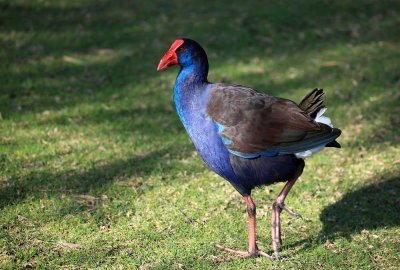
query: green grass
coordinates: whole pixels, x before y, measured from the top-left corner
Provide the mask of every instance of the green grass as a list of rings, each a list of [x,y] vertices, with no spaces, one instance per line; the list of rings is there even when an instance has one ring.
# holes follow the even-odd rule
[[[394,269],[400,268],[400,38],[400,6],[398,1],[270,1],[266,3],[255,1],[218,1],[214,3],[187,1],[100,1],[0,0],[0,269],[42,268],[51,269]],[[178,119],[172,104],[172,87],[177,70],[155,73],[158,62],[173,40],[182,35],[200,41],[210,56],[210,80],[240,83],[268,93],[298,101],[314,87],[325,88],[328,114],[343,131],[340,141],[343,149],[329,149],[307,160],[304,173],[287,198],[287,204],[305,217],[295,221],[283,213],[283,254],[290,259],[283,262],[272,262],[264,258],[217,262],[230,256],[214,249],[213,242],[245,250],[247,238],[245,206],[237,192],[225,181],[207,169],[196,152]],[[269,222],[272,202],[283,186],[278,184],[255,190],[253,196],[258,207],[258,239],[260,248],[271,253]]]

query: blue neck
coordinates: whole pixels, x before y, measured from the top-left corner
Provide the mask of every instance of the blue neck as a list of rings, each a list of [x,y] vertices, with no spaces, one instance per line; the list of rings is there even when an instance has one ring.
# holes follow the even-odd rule
[[[194,88],[198,85],[202,84],[207,83],[208,68],[208,64],[207,60],[200,61],[196,61],[194,60],[188,65],[181,66],[180,70],[177,76],[177,78],[175,84],[175,90],[177,87],[184,88]]]
[[[203,94],[207,87],[208,83],[207,79],[208,71],[208,62],[195,62],[190,65],[182,66],[178,74],[174,87],[174,100],[178,115],[183,124],[189,133],[190,129],[188,124],[189,116],[189,109],[193,110],[194,103],[200,104],[203,98]]]
[[[240,184],[236,183],[236,177],[231,166],[229,159],[229,153],[218,134],[215,123],[206,114],[206,109],[208,101],[210,97],[210,90],[213,86],[207,80],[208,66],[208,62],[202,62],[195,64],[182,67],[177,77],[174,88],[174,100],[177,112],[179,117],[200,155],[204,161],[211,169],[224,178],[229,180],[234,186],[240,188]]]

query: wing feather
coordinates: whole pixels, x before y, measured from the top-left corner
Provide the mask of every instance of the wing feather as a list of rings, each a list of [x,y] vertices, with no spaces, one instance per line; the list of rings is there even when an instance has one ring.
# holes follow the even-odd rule
[[[340,130],[332,128],[324,124],[315,122],[313,118],[305,111],[292,101],[285,99],[281,99],[257,92],[252,89],[237,85],[215,84],[211,91],[211,96],[207,106],[207,114],[215,122],[224,128],[219,128],[219,133],[226,143],[226,147],[233,153],[254,154],[264,152],[271,152],[283,154],[293,153],[306,150],[318,145],[326,144],[333,140],[340,135]],[[316,92],[317,98],[314,96],[309,97],[303,104],[309,111],[312,111],[323,103],[321,92]],[[307,100],[313,100],[318,102],[307,102]]]

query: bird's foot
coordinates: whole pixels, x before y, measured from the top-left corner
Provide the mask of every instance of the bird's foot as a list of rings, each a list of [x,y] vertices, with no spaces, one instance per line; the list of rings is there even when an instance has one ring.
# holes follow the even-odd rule
[[[288,214],[297,219],[298,218],[302,218],[302,216],[298,213],[292,210],[286,206],[282,203],[277,203],[277,206],[281,209],[279,210],[283,210],[287,212]]]
[[[236,250],[229,248],[216,244],[215,246],[219,249],[224,251],[227,252],[232,253],[242,258],[248,258],[260,256],[266,257],[270,259],[271,260],[275,260],[275,258],[260,250],[258,250],[258,249],[252,252]]]

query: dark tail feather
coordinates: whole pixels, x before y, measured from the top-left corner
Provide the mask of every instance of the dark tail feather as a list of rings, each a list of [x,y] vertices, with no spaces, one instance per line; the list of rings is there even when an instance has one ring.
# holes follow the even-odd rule
[[[312,91],[300,102],[299,107],[314,119],[316,118],[318,111],[325,107],[323,103],[324,101],[324,94],[323,89],[315,89]],[[330,142],[324,147],[328,147],[341,148],[341,145],[335,140],[335,141]]]
[[[333,141],[324,146],[327,147],[341,148],[341,146],[337,141]]]
[[[325,107],[323,104],[324,100],[323,94],[324,95],[323,89],[314,89],[313,91],[309,93],[306,97],[303,98],[299,105],[300,108],[313,118],[315,119],[317,112],[321,109]]]

